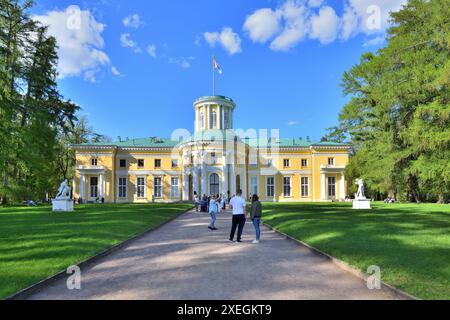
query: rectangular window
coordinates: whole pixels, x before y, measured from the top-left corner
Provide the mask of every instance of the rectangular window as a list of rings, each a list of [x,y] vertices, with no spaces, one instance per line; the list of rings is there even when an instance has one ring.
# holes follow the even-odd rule
[[[328,158],[328,165],[335,165],[335,158]]]
[[[144,177],[138,177],[137,180],[137,197],[140,198],[145,198],[146,180],[146,178]]]
[[[172,159],[172,168],[178,168],[178,160],[176,159]]]
[[[170,192],[171,198],[178,198],[180,197],[179,186],[179,178],[177,177],[172,177],[171,180],[171,190]]]
[[[309,195],[309,178],[307,177],[302,177],[301,180],[301,196],[304,197],[308,197]]]
[[[274,197],[275,195],[275,178],[273,177],[267,177],[266,184],[266,193],[267,197]]]
[[[258,195],[258,180],[259,176],[251,176],[250,181],[250,191],[253,196],[255,194]]]
[[[284,159],[284,167],[286,168],[290,167],[290,159]]]
[[[157,198],[162,198],[162,178],[159,177],[154,179],[154,197]]]
[[[138,168],[144,168],[145,164],[145,163],[144,159],[138,159]]]
[[[98,177],[91,177],[90,180],[90,197],[96,199],[98,196]]]
[[[210,156],[211,164],[216,164],[217,160],[215,151],[214,153],[213,151]]]
[[[230,116],[229,111],[226,110],[224,113],[224,120],[225,128],[223,129],[229,129],[230,127]]]
[[[273,159],[268,159],[267,161],[267,165],[268,167],[272,167],[273,165]]]
[[[161,168],[161,159],[155,159],[155,160],[154,164],[155,168]]]
[[[126,168],[126,160],[125,159],[121,159],[120,162],[120,168]]]
[[[306,159],[302,159],[302,167],[307,167],[308,165],[308,160]]]
[[[336,196],[336,177],[328,177],[328,194],[329,198],[335,198]]]
[[[98,164],[98,159],[97,158],[93,158],[92,160],[91,158],[91,165],[93,166],[97,166]]]
[[[283,180],[283,191],[284,197],[291,197],[291,177],[284,177]]]
[[[127,198],[127,179],[126,177],[123,177],[119,178],[119,198]]]

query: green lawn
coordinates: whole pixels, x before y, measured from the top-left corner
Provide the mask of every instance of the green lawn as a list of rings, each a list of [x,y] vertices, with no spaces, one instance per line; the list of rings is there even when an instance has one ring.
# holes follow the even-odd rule
[[[103,205],[85,205],[77,207],[74,213],[52,213],[50,207],[23,208],[0,208],[0,299],[8,296],[39,281],[82,261],[106,249],[146,230],[157,226],[180,213],[189,209],[193,205],[187,204],[157,204],[135,205],[118,205],[107,204]]]
[[[265,214],[265,222],[281,231],[307,243],[364,271],[371,265],[377,265],[381,268],[382,280],[404,291],[423,299],[450,299],[450,205],[420,204],[390,204],[376,203],[373,210],[356,211],[351,209],[351,204],[264,204]]]

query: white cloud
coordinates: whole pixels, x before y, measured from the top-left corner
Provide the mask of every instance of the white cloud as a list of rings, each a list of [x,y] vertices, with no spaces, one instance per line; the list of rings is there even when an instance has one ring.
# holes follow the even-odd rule
[[[147,52],[151,57],[156,58],[157,54],[156,56],[156,46],[154,45],[149,45],[147,48]]]
[[[379,0],[375,1],[371,0],[346,0],[345,7],[345,12],[343,16],[343,25],[341,33],[341,38],[345,40],[358,33],[373,34],[377,34],[384,33],[389,26],[390,12],[395,12],[400,10],[403,5],[407,3],[407,0]]]
[[[288,126],[293,126],[298,124],[298,121],[297,121],[292,120],[287,123]]]
[[[224,27],[221,32],[205,32],[204,37],[211,47],[214,47],[219,42],[223,48],[231,55],[233,55],[242,51],[241,46],[241,40],[237,34],[233,32],[232,28],[228,27]]]
[[[132,49],[135,53],[141,53],[142,51],[138,46],[136,42],[131,39],[131,35],[128,33],[121,35],[120,40],[122,46],[125,47]]]
[[[327,44],[333,42],[336,38],[338,33],[339,23],[339,19],[335,12],[333,8],[327,6],[320,8],[319,14],[311,17],[311,27],[310,38],[314,39],[318,39],[322,44]]]
[[[381,36],[377,36],[371,39],[367,39],[364,43],[363,46],[366,47],[374,47],[379,46],[385,43],[385,36],[383,35],[379,35]]]
[[[287,51],[296,45],[305,38],[308,32],[307,11],[304,1],[299,1],[289,0],[281,7],[280,11],[284,21],[285,21],[285,25],[283,30],[281,34],[276,37],[271,44],[270,48],[275,51]]]
[[[177,58],[169,58],[169,63],[178,65],[180,67],[183,69],[187,69],[190,68],[190,60],[194,60],[194,57],[190,57],[186,59],[187,58],[181,57]]]
[[[140,16],[137,14],[133,14],[123,19],[123,22],[124,26],[138,29],[143,23],[141,20]]]
[[[331,43],[337,39],[346,40],[358,34],[364,34],[377,37],[384,34],[389,26],[389,12],[398,11],[408,0],[343,0],[344,6],[342,16],[338,16],[333,8],[324,4],[324,0],[286,0],[275,9],[267,8],[258,9],[248,16],[244,22],[243,29],[249,38],[254,42],[264,43],[274,38],[269,47],[275,51],[288,51],[305,39],[317,39],[323,44]],[[210,42],[216,42],[218,37],[217,33],[208,34]],[[366,44],[375,43],[375,37]],[[382,41],[377,39],[378,43]]]
[[[273,10],[269,8],[265,8],[254,11],[254,13],[248,16],[244,24],[243,29],[254,42],[264,43],[267,41],[280,31],[280,20],[281,16],[278,12]]]
[[[324,0],[309,0],[308,4],[310,8],[311,7],[319,7],[323,4]]]
[[[112,74],[116,76],[120,76],[121,74],[119,70],[114,66],[112,66],[111,69]]]
[[[107,54],[102,50],[104,46],[104,40],[102,36],[105,26],[97,21],[93,16],[90,11],[85,10],[81,10],[76,6],[70,6],[66,10],[60,11],[50,11],[43,15],[32,17],[38,21],[49,26],[48,33],[56,38],[58,46],[58,69],[59,77],[62,78],[83,75],[86,80],[91,82],[95,82],[95,75],[99,70],[98,66],[105,66],[110,65],[110,60]]]

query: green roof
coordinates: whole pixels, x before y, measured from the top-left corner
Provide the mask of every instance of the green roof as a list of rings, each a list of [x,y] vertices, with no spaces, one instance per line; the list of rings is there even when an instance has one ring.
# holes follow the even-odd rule
[[[102,147],[137,148],[174,148],[184,143],[202,141],[234,141],[238,135],[232,130],[205,130],[197,133],[187,139],[173,140],[169,138],[150,137],[150,138],[131,139],[110,143],[91,143],[76,145],[74,147]],[[272,138],[246,138],[238,139],[252,147],[267,148],[271,147],[284,148],[308,148],[312,146],[321,147],[348,147],[349,144],[336,143],[330,142],[313,142],[305,139],[297,138],[282,138],[278,139]]]

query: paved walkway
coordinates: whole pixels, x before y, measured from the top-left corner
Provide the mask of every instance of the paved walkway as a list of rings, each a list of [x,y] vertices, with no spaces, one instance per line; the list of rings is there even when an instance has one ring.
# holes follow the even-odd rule
[[[393,299],[392,293],[382,290],[368,290],[364,282],[351,274],[340,269],[330,262],[315,255],[305,248],[285,239],[276,233],[263,227],[263,241],[258,245],[250,244],[254,236],[254,229],[251,223],[247,223],[243,237],[244,243],[231,243],[227,241],[231,222],[231,213],[221,213],[217,223],[218,231],[210,231],[207,227],[210,218],[206,214],[188,213],[135,241],[126,247],[103,258],[97,263],[82,271],[82,290],[69,291],[66,287],[65,279],[56,282],[42,291],[32,296],[31,299],[190,299],[198,300],[209,299],[239,300],[282,299]]]

